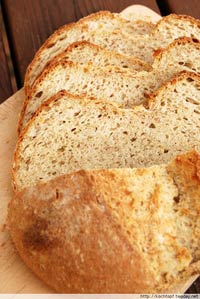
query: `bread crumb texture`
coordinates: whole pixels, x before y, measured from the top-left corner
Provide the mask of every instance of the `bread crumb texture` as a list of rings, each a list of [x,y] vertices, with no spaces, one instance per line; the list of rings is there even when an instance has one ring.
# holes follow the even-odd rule
[[[73,96],[65,92],[61,92],[44,104],[23,132],[17,144],[14,161],[14,182],[17,190],[34,184],[40,181],[44,181],[60,175],[83,169],[104,168],[141,167],[157,164],[167,163],[175,155],[193,149],[200,150],[200,101],[200,83],[199,76],[192,73],[183,73],[165,85],[149,99],[148,105],[135,107],[134,109],[122,109],[112,103]]]

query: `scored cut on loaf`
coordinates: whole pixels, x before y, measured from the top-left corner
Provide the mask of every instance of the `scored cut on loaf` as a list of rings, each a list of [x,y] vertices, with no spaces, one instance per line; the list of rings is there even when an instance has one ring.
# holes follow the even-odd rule
[[[168,293],[171,288],[193,275],[200,273],[200,212],[200,155],[194,151],[176,157],[173,161],[166,165],[155,165],[149,168],[89,170],[84,170],[59,177],[45,183],[30,187],[17,194],[9,204],[8,215],[9,230],[16,247],[21,256],[28,266],[46,283],[60,293]]]
[[[114,101],[122,106],[131,108],[145,101],[147,94],[153,92],[157,89],[165,82],[181,71],[188,70],[196,72],[200,72],[200,43],[186,38],[182,38],[177,40],[164,50],[155,56],[152,72],[142,71],[131,75],[127,70],[117,70],[113,68],[103,68],[90,65],[84,66],[66,61],[66,58],[59,61],[53,61],[43,72],[40,77],[36,80],[29,96],[24,103],[20,118],[18,130],[20,132],[27,122],[34,114],[40,105],[46,100],[61,89],[65,89],[69,92],[77,95],[82,94],[109,101]],[[190,52],[188,56],[188,48]]]
[[[142,105],[129,109],[121,109],[116,104],[73,96],[64,91],[57,94],[42,105],[23,131],[17,143],[13,166],[13,178],[15,189],[21,189],[35,184],[40,181],[45,181],[54,177],[81,169],[102,168],[144,167],[168,162],[174,155],[193,149],[200,150],[200,76],[186,72],[166,84],[155,94],[150,99],[146,108]]]
[[[118,36],[123,35],[125,33],[131,36],[135,36],[148,34],[153,29],[154,25],[150,22],[145,21],[141,20],[137,20],[133,22],[122,18],[119,14],[115,14],[108,11],[99,11],[101,12],[94,13],[79,20],[78,22],[65,25],[61,27],[52,34],[41,47],[37,52],[32,62],[27,69],[25,77],[25,90],[29,89],[35,79],[40,73],[44,68],[47,63],[54,57],[59,54],[67,47],[72,43],[83,40],[88,40],[92,42],[94,38],[90,37],[90,32],[94,36],[98,34],[98,32],[110,32],[112,31],[117,32]],[[114,45],[111,49],[115,48]]]
[[[130,34],[130,30],[122,29],[125,28],[121,25],[122,21],[119,22],[117,17],[112,14],[100,12],[87,17],[81,20],[75,24],[67,25],[59,29],[53,34],[48,39],[38,51],[35,55],[33,60],[27,70],[24,83],[26,92],[29,91],[34,81],[42,71],[47,63],[53,58],[64,50],[69,45],[74,42],[82,40],[87,40],[95,44],[103,46],[109,50],[115,51],[119,53],[134,56],[147,62],[152,63],[154,50],[165,47],[176,38],[184,36],[200,39],[199,21],[191,17],[172,14],[166,17],[164,17],[159,21],[150,34],[145,34],[138,37],[133,34]],[[137,25],[133,26],[134,22],[130,22],[136,31]],[[110,22],[111,19],[116,21]],[[113,25],[113,22],[118,24]],[[123,22],[129,22],[124,20]]]

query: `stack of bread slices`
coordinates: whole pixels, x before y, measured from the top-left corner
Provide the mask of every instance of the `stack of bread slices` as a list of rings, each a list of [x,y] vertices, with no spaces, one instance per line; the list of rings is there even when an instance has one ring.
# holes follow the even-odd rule
[[[200,154],[200,54],[200,21],[187,16],[171,15],[164,17],[156,24],[143,20],[123,19],[122,15],[105,11],[93,14],[69,25],[64,26],[52,34],[36,54],[26,72],[25,87],[26,98],[21,112],[18,129],[19,136],[14,156],[13,171],[13,183],[16,194],[9,206],[8,219],[12,238],[22,258],[37,275],[58,292],[73,293],[151,293],[166,292],[192,275],[200,273]]]

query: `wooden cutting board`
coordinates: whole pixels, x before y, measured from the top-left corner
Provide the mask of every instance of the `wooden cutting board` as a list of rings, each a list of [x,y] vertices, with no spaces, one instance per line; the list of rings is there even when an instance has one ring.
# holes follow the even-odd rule
[[[19,114],[25,96],[23,89],[20,90],[2,104],[0,106],[0,138],[1,142],[0,147],[0,293],[53,293],[54,291],[48,287],[33,274],[25,265],[18,255],[11,240],[5,224],[6,224],[7,206],[13,194],[12,190],[11,181],[12,158],[17,138],[16,128]],[[160,16],[148,8],[140,5],[134,5],[127,8],[123,11],[124,15],[128,14],[133,12],[137,16],[141,15],[144,16],[148,16],[155,22],[160,19]],[[176,289],[170,290],[167,292],[174,293],[184,293],[196,278],[197,277],[193,277],[181,285],[177,286]]]

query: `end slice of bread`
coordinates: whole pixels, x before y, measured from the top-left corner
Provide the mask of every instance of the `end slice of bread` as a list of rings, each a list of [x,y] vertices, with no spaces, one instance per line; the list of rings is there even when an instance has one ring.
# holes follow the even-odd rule
[[[170,288],[190,277],[190,275],[200,273],[200,201],[200,156],[197,152],[193,151],[182,155],[178,155],[173,161],[166,165],[155,165],[149,168],[90,170],[85,170],[62,176],[47,182],[26,189],[16,195],[9,205],[8,214],[8,219],[11,236],[21,256],[28,266],[42,279],[59,293],[168,293]]]

